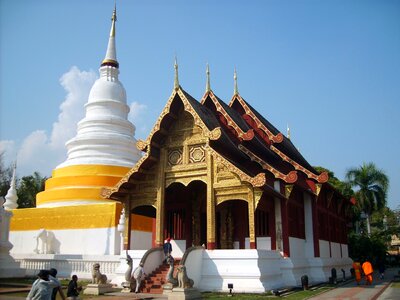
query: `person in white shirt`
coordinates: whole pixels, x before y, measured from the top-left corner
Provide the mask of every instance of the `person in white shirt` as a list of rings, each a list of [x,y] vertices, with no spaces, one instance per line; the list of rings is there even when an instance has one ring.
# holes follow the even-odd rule
[[[53,288],[57,288],[61,286],[60,282],[57,279],[50,275],[48,270],[40,270],[38,274],[38,279],[34,282],[30,291],[26,299],[29,300],[51,300],[51,299]]]

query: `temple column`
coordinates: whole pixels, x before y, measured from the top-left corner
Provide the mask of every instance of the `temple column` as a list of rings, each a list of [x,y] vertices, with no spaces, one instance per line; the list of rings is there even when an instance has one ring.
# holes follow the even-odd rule
[[[313,226],[313,230],[314,250],[314,257],[320,257],[319,240],[319,226],[318,205],[317,200],[318,198],[316,196],[315,200],[312,200],[312,206]]]
[[[255,208],[254,201],[254,192],[252,186],[249,190],[248,197],[248,211],[249,229],[249,233],[250,249],[256,249],[256,245],[255,226],[255,211],[254,206]]]
[[[313,216],[312,203],[313,202],[311,197],[309,193],[303,193],[304,203],[304,219],[305,225],[304,223],[305,229],[305,253],[307,257],[314,257],[314,241],[313,224],[313,220],[314,220]]]
[[[207,176],[208,180],[207,185],[207,249],[213,250],[216,246],[215,227],[215,201],[213,185],[214,179],[214,167],[213,158],[210,152],[207,152]]]
[[[281,251],[283,250],[282,239],[282,225],[281,202],[279,198],[274,198],[275,218],[275,226],[276,244],[275,249]]]
[[[282,199],[281,202],[281,210],[282,230],[282,235],[283,253],[285,257],[289,257],[290,255],[289,231],[288,208],[288,203],[289,199]]]
[[[126,200],[123,205],[124,206],[125,214],[125,220],[123,236],[123,249],[126,250],[130,250],[131,232],[131,209],[130,200]]]
[[[165,167],[166,153],[165,149],[160,149],[160,159],[158,168],[157,191],[156,214],[156,235],[155,246],[162,246],[164,242],[163,231],[165,211]]]

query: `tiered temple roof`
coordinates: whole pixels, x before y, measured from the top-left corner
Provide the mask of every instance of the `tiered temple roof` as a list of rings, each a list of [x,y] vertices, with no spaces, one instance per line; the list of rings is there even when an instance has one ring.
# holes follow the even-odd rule
[[[175,61],[175,77],[174,90],[158,120],[146,140],[137,142],[139,149],[145,152],[144,156],[114,188],[103,190],[103,197],[117,199],[129,190],[129,182],[140,177],[140,173],[154,165],[159,159],[160,148],[168,133],[169,128],[177,118],[182,109],[190,113],[194,119],[194,123],[202,128],[204,133],[209,137],[209,150],[232,168],[241,178],[255,186],[270,190],[274,185],[274,181],[280,180],[287,185],[294,184],[314,194],[318,194],[322,183],[327,182],[329,176],[325,172],[320,174],[311,166],[295,147],[292,142],[281,133],[256,110],[241,97],[237,90],[237,83],[235,77],[235,92],[229,105],[216,96],[210,87],[209,78],[209,72],[207,68],[207,84],[206,91],[200,102],[195,99],[182,88],[179,84],[177,71],[178,67]]]

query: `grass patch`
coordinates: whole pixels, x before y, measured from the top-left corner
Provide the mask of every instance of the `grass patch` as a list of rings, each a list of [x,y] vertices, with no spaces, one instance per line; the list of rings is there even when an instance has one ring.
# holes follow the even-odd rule
[[[393,282],[391,286],[391,287],[396,288],[400,288],[400,282]]]

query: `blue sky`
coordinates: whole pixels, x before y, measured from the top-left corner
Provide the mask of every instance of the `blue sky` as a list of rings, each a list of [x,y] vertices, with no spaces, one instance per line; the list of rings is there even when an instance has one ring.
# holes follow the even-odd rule
[[[395,208],[400,205],[400,119],[400,1],[221,1],[139,1],[117,0],[117,56],[120,63],[120,79],[125,86],[132,111],[130,118],[136,126],[136,138],[145,138],[162,110],[173,88],[173,62],[175,54],[178,58],[180,82],[183,88],[198,100],[204,92],[206,62],[210,64],[212,90],[228,103],[233,93],[233,68],[237,68],[240,94],[255,108],[284,133],[289,123],[293,142],[312,165],[321,165],[331,170],[342,180],[347,168],[360,166],[364,162],[373,162],[389,175],[391,183],[388,201],[390,207]],[[18,159],[18,176],[28,175],[36,170],[47,176],[60,163],[66,159],[65,141],[75,135],[75,122],[82,118],[88,91],[98,73],[99,64],[105,55],[114,1],[65,0],[0,0],[0,150],[6,150],[6,162]]]

